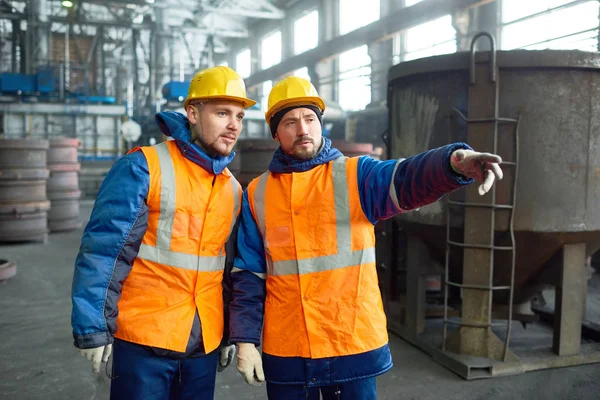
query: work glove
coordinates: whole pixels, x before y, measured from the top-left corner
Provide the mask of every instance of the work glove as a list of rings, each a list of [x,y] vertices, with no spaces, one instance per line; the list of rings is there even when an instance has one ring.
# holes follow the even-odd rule
[[[238,343],[238,356],[237,369],[244,378],[248,384],[255,386],[259,386],[265,379],[262,364],[262,360],[261,355],[254,344],[250,343]]]
[[[218,372],[221,372],[227,368],[231,363],[236,353],[236,345],[227,345],[225,346],[221,346],[219,350],[219,363],[217,368]]]
[[[112,352],[112,343],[107,345],[94,348],[84,349],[78,349],[78,352],[83,356],[92,361],[92,368],[93,372],[98,373],[100,369],[101,362],[107,362]]]
[[[503,173],[499,165],[502,161],[501,157],[497,155],[489,153],[481,153],[466,149],[461,149],[453,152],[450,159],[451,165],[454,171],[468,178],[471,178],[482,183],[478,189],[479,195],[483,195],[489,191],[496,179],[501,180],[503,177]]]

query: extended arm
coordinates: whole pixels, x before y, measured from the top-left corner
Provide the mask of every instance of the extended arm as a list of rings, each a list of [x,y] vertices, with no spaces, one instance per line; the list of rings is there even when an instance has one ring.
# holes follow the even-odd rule
[[[472,183],[472,179],[455,172],[450,163],[451,155],[458,149],[472,149],[462,142],[449,145],[430,150],[406,159],[381,161],[366,157],[361,157],[358,164],[358,179],[361,202],[364,212],[371,222],[375,224],[378,220],[389,218],[399,213],[416,209],[439,200],[443,196],[465,185]]]

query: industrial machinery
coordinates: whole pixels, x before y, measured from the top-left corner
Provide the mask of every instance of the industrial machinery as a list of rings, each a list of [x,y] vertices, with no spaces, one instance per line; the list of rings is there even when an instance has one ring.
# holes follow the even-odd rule
[[[64,83],[66,78],[64,65],[56,65],[38,68],[34,74],[0,72],[0,96],[4,96],[3,101],[14,100],[31,102],[48,101],[70,101],[78,103],[109,104],[115,104],[117,99],[113,96],[108,96],[90,95],[89,90],[87,77],[82,80],[83,84],[78,86],[73,85],[67,94],[64,89]],[[85,69],[83,75],[87,75]]]
[[[169,81],[163,85],[162,90],[162,94],[164,99],[168,102],[176,102],[182,104],[186,97],[189,89],[190,81]]]
[[[389,129],[388,158],[406,157],[452,142],[466,142],[478,151],[498,153],[503,159],[504,178],[486,196],[478,196],[477,185],[471,185],[419,210],[398,215],[387,223],[385,236],[378,243],[378,258],[383,296],[390,329],[431,354],[441,363],[467,379],[517,373],[538,369],[600,362],[599,344],[581,341],[581,335],[598,338],[600,332],[584,319],[587,284],[585,259],[600,248],[600,209],[597,205],[600,194],[600,157],[598,153],[600,109],[597,100],[600,83],[600,54],[577,51],[496,51],[493,36],[483,31],[474,37],[470,51],[401,63],[390,69],[388,85]],[[545,305],[540,292],[553,286],[557,288],[554,308]],[[438,275],[437,297],[428,295],[428,276]],[[491,51],[475,52],[478,38],[490,40]],[[537,320],[553,321],[553,333]],[[524,340],[525,325],[530,338],[535,334],[535,340]]]

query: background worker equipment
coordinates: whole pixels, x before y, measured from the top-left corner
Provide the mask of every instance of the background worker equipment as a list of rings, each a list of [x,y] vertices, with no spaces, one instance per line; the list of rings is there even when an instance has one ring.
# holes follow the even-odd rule
[[[243,78],[231,68],[224,66],[216,66],[198,72],[192,79],[188,91],[188,95],[184,103],[184,107],[186,110],[191,101],[196,100],[200,101],[211,100],[229,100],[241,102],[244,108],[249,108],[256,104],[256,101],[247,98],[245,84]]]
[[[294,76],[289,76],[274,85],[269,95],[268,102],[268,109],[265,115],[267,123],[270,124],[271,119],[276,112],[285,108],[295,105],[314,105],[318,107],[322,113],[326,108],[324,100],[320,96],[311,82],[305,79]]]

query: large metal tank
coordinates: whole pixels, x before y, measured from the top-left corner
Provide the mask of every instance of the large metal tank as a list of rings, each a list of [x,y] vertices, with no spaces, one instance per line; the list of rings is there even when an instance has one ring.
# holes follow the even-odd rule
[[[46,241],[48,232],[46,218],[50,204],[46,196],[46,186],[49,173],[46,167],[47,158],[48,140],[8,139],[0,140],[0,242],[41,241]]]
[[[48,213],[48,226],[51,232],[56,232],[72,230],[81,226],[81,221],[79,218],[79,203],[81,196],[81,192],[79,189],[79,177],[80,165],[78,161],[78,148],[81,142],[77,139],[69,138],[54,138],[50,140],[47,164],[50,171],[50,176],[47,183],[47,196],[51,203],[51,207]]]
[[[469,129],[491,122],[480,116],[482,109],[496,110],[497,136],[495,144],[491,134],[484,142],[493,144],[488,148],[475,148],[479,151],[496,151],[506,161],[514,161],[518,153],[517,168],[509,164],[504,165],[505,178],[498,183],[493,194],[484,196],[489,203],[514,205],[512,225],[515,253],[514,303],[527,302],[548,274],[548,263],[565,245],[584,243],[587,256],[600,249],[600,101],[600,54],[578,51],[525,51],[477,52],[471,65],[470,52],[432,57],[399,64],[389,69],[389,96],[391,149],[388,156],[395,158],[406,157],[452,142],[467,141]],[[424,242],[443,266],[446,247],[446,222],[447,201],[440,201],[416,211],[399,215],[394,219],[401,227]],[[511,251],[495,251],[494,256],[494,285],[508,285],[511,280]],[[510,246],[510,209],[497,209],[495,213],[495,246]],[[459,242],[465,237],[465,208],[451,206],[450,237]],[[449,262],[452,281],[462,281],[463,250],[451,251]],[[493,295],[496,302],[508,302],[508,293],[499,291]],[[490,228],[492,222],[486,217],[473,229]],[[466,190],[462,189],[451,196],[456,201],[464,201]],[[488,129],[494,130],[493,121]],[[466,121],[475,118],[479,121]]]

